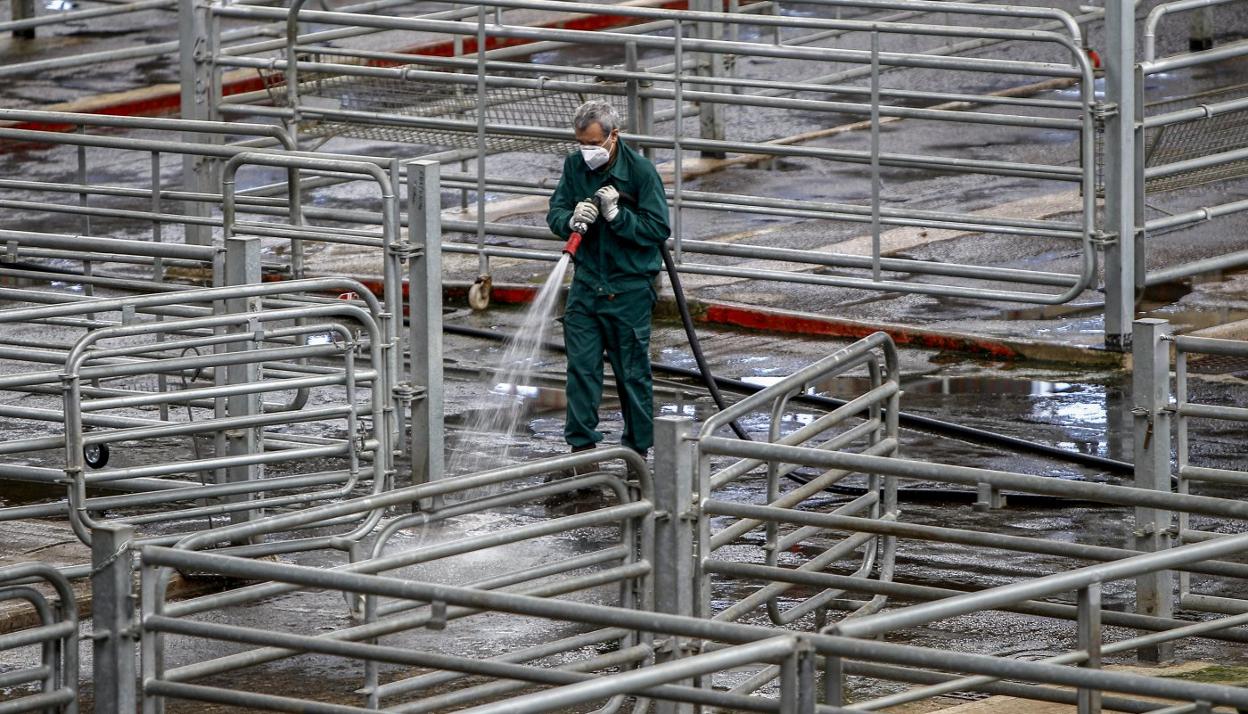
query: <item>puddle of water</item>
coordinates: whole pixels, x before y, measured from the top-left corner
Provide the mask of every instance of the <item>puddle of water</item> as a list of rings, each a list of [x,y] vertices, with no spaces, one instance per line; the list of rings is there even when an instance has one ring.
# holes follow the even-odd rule
[[[902,381],[902,391],[909,395],[932,394],[950,395],[955,394],[1001,394],[1039,396],[1055,394],[1085,392],[1089,386],[1064,382],[985,376],[923,376]],[[803,393],[842,398],[852,398],[860,395],[872,388],[870,378],[840,376],[814,384]],[[786,378],[782,376],[755,375],[742,377],[742,381],[764,387],[771,386]]]

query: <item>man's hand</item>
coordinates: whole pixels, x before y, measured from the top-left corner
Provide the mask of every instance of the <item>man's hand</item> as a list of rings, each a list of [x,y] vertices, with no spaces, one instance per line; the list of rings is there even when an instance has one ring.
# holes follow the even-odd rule
[[[592,199],[584,199],[576,205],[569,221],[569,227],[576,232],[584,231],[597,220],[599,214],[599,210]]]
[[[595,194],[602,216],[609,222],[613,221],[619,213],[619,191],[613,186],[604,186],[598,190]]]

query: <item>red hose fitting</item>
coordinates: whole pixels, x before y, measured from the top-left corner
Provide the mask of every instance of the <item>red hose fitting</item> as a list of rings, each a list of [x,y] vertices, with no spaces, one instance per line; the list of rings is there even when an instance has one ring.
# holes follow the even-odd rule
[[[566,243],[562,250],[563,253],[566,253],[571,256],[574,256],[579,246],[582,239],[582,234],[579,232],[573,232]]]

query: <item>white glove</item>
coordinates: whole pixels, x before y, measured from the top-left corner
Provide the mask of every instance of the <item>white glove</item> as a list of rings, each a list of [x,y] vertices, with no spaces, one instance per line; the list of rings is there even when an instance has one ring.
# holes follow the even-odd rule
[[[604,186],[595,193],[599,208],[603,217],[609,222],[614,221],[619,212],[619,191],[613,186]]]
[[[574,231],[582,231],[586,229],[597,220],[599,214],[599,210],[592,199],[585,199],[578,203],[574,209],[571,217],[569,221],[569,227]]]

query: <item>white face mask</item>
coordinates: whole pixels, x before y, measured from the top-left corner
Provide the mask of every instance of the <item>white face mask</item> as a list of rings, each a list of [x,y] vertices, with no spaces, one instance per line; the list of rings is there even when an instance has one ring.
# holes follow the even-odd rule
[[[610,160],[610,152],[603,146],[581,146],[580,149],[584,162],[591,170],[595,170],[605,165]]]

